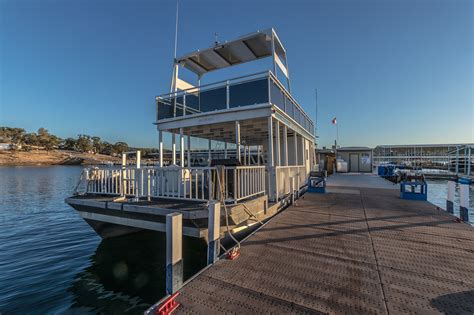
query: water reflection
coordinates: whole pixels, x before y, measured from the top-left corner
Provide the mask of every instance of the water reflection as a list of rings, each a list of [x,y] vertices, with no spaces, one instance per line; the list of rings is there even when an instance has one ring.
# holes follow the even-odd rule
[[[70,311],[77,311],[95,313],[137,313],[142,312],[165,295],[165,261],[166,257],[164,233],[142,232],[135,234],[104,240],[98,245],[97,249],[90,259],[91,265],[77,275],[68,291],[74,296]],[[183,238],[184,278],[188,278],[205,266],[206,262],[206,244],[200,240]]]

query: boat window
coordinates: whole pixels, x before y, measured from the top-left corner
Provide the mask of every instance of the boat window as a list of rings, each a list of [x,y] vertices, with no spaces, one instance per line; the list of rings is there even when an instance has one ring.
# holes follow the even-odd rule
[[[161,99],[158,102],[158,120],[162,119],[171,118],[173,113],[171,104],[169,100],[165,100]]]
[[[289,98],[285,96],[286,100],[286,113],[292,118],[294,118],[294,113],[295,107],[294,105]]]
[[[203,91],[199,94],[199,108],[200,112],[206,112],[225,109],[227,108],[226,101],[226,87]]]
[[[279,87],[272,81],[271,84],[271,102],[278,107],[284,111],[285,111],[285,100],[283,94],[283,93]]]
[[[230,85],[229,89],[230,99],[230,107],[233,108],[235,107],[252,105],[266,103],[268,102],[268,78],[257,80],[238,84]]]

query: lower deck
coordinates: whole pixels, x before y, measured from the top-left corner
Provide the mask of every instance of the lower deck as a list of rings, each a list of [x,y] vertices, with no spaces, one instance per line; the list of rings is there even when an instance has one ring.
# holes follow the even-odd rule
[[[206,238],[208,232],[209,202],[159,198],[141,199],[136,201],[116,196],[107,196],[92,194],[71,197],[66,199],[66,203],[72,206],[87,223],[103,238],[119,236],[143,230],[166,232],[166,215],[173,213],[181,213],[183,218],[183,234],[190,237],[201,238]],[[227,229],[227,222],[232,231],[236,233],[246,228],[266,220],[277,213],[288,201],[284,199],[278,202],[269,203],[268,199],[266,195],[226,206],[226,210],[221,209],[221,233],[223,237]],[[228,214],[228,222],[224,218],[227,210]]]
[[[359,175],[364,177],[354,177],[328,178],[328,194],[315,194],[307,193],[294,205],[281,212],[242,244],[240,257],[235,260],[220,260],[187,283],[177,298],[180,313],[357,313],[361,314],[426,313],[474,314],[474,229],[470,225],[457,222],[454,217],[427,202],[403,200],[399,198],[398,190],[374,188],[369,182],[384,184],[383,180],[373,178],[369,175]]]

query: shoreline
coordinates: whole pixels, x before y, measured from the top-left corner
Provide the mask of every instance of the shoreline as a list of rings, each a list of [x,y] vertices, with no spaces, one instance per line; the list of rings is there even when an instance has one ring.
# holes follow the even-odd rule
[[[7,151],[0,151],[0,166],[8,166],[12,167],[19,166],[54,166],[58,165],[67,166],[80,166],[108,164],[120,164],[120,158],[106,155],[89,153],[83,153],[66,150],[52,150],[48,152],[43,150],[21,151],[9,150]]]

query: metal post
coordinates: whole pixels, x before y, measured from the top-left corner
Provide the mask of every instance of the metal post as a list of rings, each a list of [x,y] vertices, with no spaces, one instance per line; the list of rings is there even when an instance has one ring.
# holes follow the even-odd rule
[[[473,148],[469,147],[468,150],[468,161],[467,163],[468,167],[467,172],[467,176],[470,176],[471,174],[471,149]]]
[[[457,184],[453,181],[448,181],[448,186],[446,209],[447,212],[452,214],[453,212],[454,214],[453,208],[454,210],[453,203],[454,205],[455,186]]]
[[[458,177],[459,173],[459,148],[460,147],[456,146],[456,160],[455,169],[455,173]]]
[[[291,199],[291,203],[294,204],[295,200],[295,182],[294,177],[291,177],[290,180],[290,189]]]
[[[294,144],[295,160],[295,165],[299,165],[298,156],[298,140],[297,133],[298,132],[294,131]]]
[[[174,294],[183,286],[183,272],[182,249],[182,214],[176,213],[171,213],[166,216],[166,290],[168,294]]]
[[[284,123],[283,125],[283,164],[284,166],[288,166],[288,152],[287,135],[287,127]]]
[[[275,132],[276,136],[275,143],[276,141],[275,160],[275,165],[277,166],[281,166],[281,160],[280,141],[280,123],[277,119],[276,121],[275,126]]]
[[[191,137],[190,134],[187,138],[187,161],[188,159],[187,164],[188,168],[192,167],[191,166]]]
[[[141,151],[139,150],[137,150],[136,155],[136,168],[135,173],[136,171],[135,177],[135,181],[136,185],[135,190],[135,199],[138,200],[140,196],[141,194],[142,196],[143,184],[143,179],[142,175],[143,175],[140,169],[141,167]]]
[[[163,133],[160,129],[159,134],[159,167],[163,167]]]
[[[467,146],[465,146],[464,149],[464,160],[463,158],[464,164],[464,174],[467,174]]]
[[[173,132],[172,135],[172,165],[176,165],[176,136]]]
[[[220,202],[210,202],[208,208],[209,213],[208,218],[208,246],[207,261],[207,265],[212,264],[218,260],[219,251],[220,247],[219,243],[220,241]]]
[[[270,115],[270,117],[268,117],[268,124],[267,128],[268,132],[268,139],[267,160],[267,164],[269,180],[268,179],[269,198],[270,200],[274,200],[274,178],[275,180],[274,171],[274,162],[273,157],[274,159],[273,144],[273,119]]]
[[[141,168],[141,152],[139,149],[136,153],[136,166],[137,168]]]
[[[227,146],[227,142],[224,142],[224,158],[227,159],[228,157]]]
[[[185,163],[185,153],[184,132],[183,128],[180,128],[180,166],[183,167],[184,167]]]
[[[229,109],[230,107],[230,94],[229,81],[226,81],[226,108]]]
[[[460,183],[459,187],[460,189],[460,218],[464,221],[468,222],[469,220],[469,211],[468,213],[469,205],[469,184]]]
[[[241,156],[240,151],[241,147],[240,130],[240,123],[241,122],[237,121],[235,123],[235,127],[236,141],[235,139],[236,145],[236,157],[239,162],[241,161]]]
[[[122,153],[122,176],[121,191],[121,195],[122,197],[125,196],[126,192],[126,153]]]
[[[209,167],[211,165],[212,155],[212,142],[209,138],[208,143],[208,163]]]

